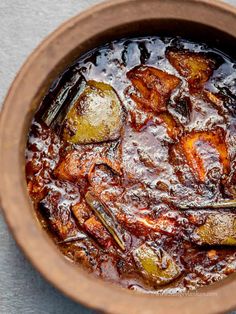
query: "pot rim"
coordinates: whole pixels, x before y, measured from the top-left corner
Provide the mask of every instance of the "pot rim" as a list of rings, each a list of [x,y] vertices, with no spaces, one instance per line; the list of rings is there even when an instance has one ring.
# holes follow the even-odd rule
[[[103,281],[88,274],[84,271],[66,260],[49,238],[35,218],[33,208],[27,193],[24,171],[24,151],[28,128],[35,109],[49,85],[58,72],[65,66],[66,59],[79,45],[83,46],[85,42],[98,32],[106,31],[106,22],[110,28],[129,21],[130,15],[128,11],[132,9],[134,13],[133,21],[139,21],[139,11],[147,18],[173,18],[186,19],[185,10],[195,7],[197,13],[192,12],[191,20],[202,23],[204,22],[204,13],[208,19],[206,25],[210,25],[236,37],[236,30],[232,26],[236,24],[236,8],[219,1],[209,0],[114,0],[99,4],[76,16],[64,23],[45,39],[28,58],[17,75],[5,99],[0,122],[0,170],[1,174],[0,185],[1,202],[4,216],[16,241],[32,264],[47,280],[72,299],[85,305],[103,312],[120,314],[127,313],[179,313],[188,312],[191,308],[191,313],[217,313],[227,311],[236,307],[236,301],[233,292],[236,287],[235,275],[194,293],[180,296],[156,296],[135,293]],[[146,6],[158,9],[156,17],[153,10],[147,10]],[[213,20],[213,15],[217,16],[217,21]],[[99,25],[100,20],[104,21],[103,25]],[[118,11],[123,13],[118,17]],[[78,30],[80,35],[76,40]],[[17,125],[18,131],[14,133]],[[226,25],[231,25],[229,30]]]

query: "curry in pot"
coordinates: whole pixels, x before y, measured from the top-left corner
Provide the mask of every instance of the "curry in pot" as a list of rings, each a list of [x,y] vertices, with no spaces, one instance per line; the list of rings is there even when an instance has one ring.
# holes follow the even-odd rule
[[[26,175],[29,193],[42,226],[48,231],[63,254],[72,262],[80,265],[95,275],[126,288],[146,293],[169,294],[185,292],[216,282],[236,271],[236,187],[236,63],[227,56],[217,50],[179,38],[148,37],[115,41],[88,52],[68,68],[53,84],[44,98],[31,126],[26,151]]]

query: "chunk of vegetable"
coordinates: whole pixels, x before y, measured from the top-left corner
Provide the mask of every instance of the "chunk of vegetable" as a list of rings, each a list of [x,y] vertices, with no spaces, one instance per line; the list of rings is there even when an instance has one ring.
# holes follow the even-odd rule
[[[85,221],[83,225],[86,231],[104,248],[109,248],[112,242],[112,238],[106,229],[101,222],[97,220],[98,219],[94,216],[92,216],[92,217]]]
[[[81,232],[77,226],[75,221],[68,206],[61,205],[60,210],[58,210],[58,201],[61,200],[61,194],[56,191],[50,191],[47,195],[39,204],[40,212],[45,215],[48,219],[49,224],[50,228],[54,231],[61,240],[65,240],[77,237]]]
[[[162,121],[166,127],[167,131],[167,135],[168,134],[170,138],[175,139],[177,139],[180,134],[181,134],[182,130],[182,126],[179,124],[177,122],[171,114],[167,112],[159,114],[159,117]]]
[[[74,103],[74,102],[84,89],[86,85],[86,81],[79,71],[71,71],[67,71],[68,79],[66,83],[62,85],[59,83],[56,88],[52,89],[55,91],[49,91],[49,94],[44,98],[43,103],[36,115],[43,120],[46,125],[58,133],[60,133],[61,126],[64,119],[67,113],[70,108]],[[54,96],[51,96],[53,92]]]
[[[230,170],[230,161],[229,159],[227,145],[226,146],[224,131],[219,128],[212,131],[204,131],[192,132],[181,139],[180,144],[184,154],[191,169],[193,173],[199,181],[203,182],[205,181],[207,172],[204,166],[204,156],[206,155],[201,154],[201,149],[207,149],[207,146],[214,147],[218,154],[219,162],[222,164],[222,170],[223,174],[228,174]]]
[[[213,104],[217,107],[216,108],[222,109],[224,105],[224,101],[223,100],[221,96],[220,98],[220,95],[215,94],[209,91],[205,90],[204,93],[207,99],[208,100]]]
[[[32,199],[39,201],[44,198],[47,193],[48,189],[44,186],[43,186],[41,177],[37,176],[36,175],[33,179],[28,182],[27,187],[29,194],[30,195]]]
[[[105,209],[105,207],[99,199],[89,191],[85,194],[85,199],[87,203],[91,208],[103,224],[113,237],[115,241],[119,246],[122,250],[125,250],[125,245],[117,228],[117,224],[111,215],[108,214],[108,209]]]
[[[86,173],[86,169],[82,163],[80,162],[81,158],[80,154],[76,151],[70,151],[64,158],[60,160],[58,164],[54,170],[54,174],[58,179],[72,181],[72,182],[77,180],[82,177],[84,177]]]
[[[139,94],[135,93],[131,93],[131,97],[137,104],[141,108],[147,111],[153,111],[159,113],[167,110],[166,103],[169,98],[171,93],[180,83],[180,79],[175,76],[161,70],[157,69],[153,67],[143,66],[138,66],[127,73],[127,77],[132,83],[134,87]]]
[[[72,207],[72,211],[80,226],[89,234],[104,248],[109,248],[112,242],[112,238],[106,229],[100,221],[94,216],[94,212],[93,211],[87,204],[84,199],[79,203],[78,203],[73,206]]]
[[[227,98],[219,94],[215,94],[207,90],[204,90],[203,95],[204,95],[204,99],[214,107],[216,108],[219,114],[224,116],[225,113],[227,113]]]
[[[234,214],[226,213],[218,213],[214,214],[209,214],[206,219],[205,223],[196,229],[193,235],[193,241],[201,245],[207,244],[210,245],[236,245],[236,217]]]
[[[166,54],[168,59],[171,64],[182,76],[186,78],[191,88],[196,89],[196,90],[202,88],[205,82],[207,82],[212,74],[217,65],[215,61],[208,58],[204,55],[202,53],[198,53],[192,52],[185,50],[177,51],[179,50],[168,50]]]
[[[156,285],[165,285],[169,283],[179,276],[181,272],[180,268],[169,254],[161,248],[157,247],[152,247],[146,243],[139,247],[133,252],[133,256],[135,261],[143,276],[149,281]]]
[[[163,234],[172,235],[178,234],[180,230],[178,222],[174,218],[170,218],[164,215],[159,215],[159,217],[153,218],[146,216],[148,215],[128,214],[128,215],[120,210],[118,214],[117,215],[117,219],[121,225],[122,225],[133,234],[137,236],[147,236],[154,232],[156,233],[159,232]]]
[[[72,207],[72,211],[78,222],[80,226],[83,226],[84,222],[90,218],[93,214],[92,210],[90,209],[84,199],[79,203],[78,203],[73,206]]]
[[[100,82],[92,81],[88,81],[84,90],[74,105],[69,111],[66,116],[62,133],[63,139],[71,143],[80,144],[97,143],[105,141],[117,139],[120,135],[124,119],[124,111],[120,100],[114,89],[110,85]]]
[[[76,150],[69,151],[64,158],[61,158],[58,164],[54,170],[54,175],[58,178],[62,180],[67,180],[72,182],[77,181],[82,178],[88,177],[89,178],[94,169],[96,165],[100,165],[103,164],[107,166],[116,174],[121,175],[122,173],[122,164],[121,145],[116,145],[115,148],[113,144],[116,142],[113,142],[108,144],[108,143],[102,144],[107,146],[105,146],[99,150],[97,146],[80,152]]]

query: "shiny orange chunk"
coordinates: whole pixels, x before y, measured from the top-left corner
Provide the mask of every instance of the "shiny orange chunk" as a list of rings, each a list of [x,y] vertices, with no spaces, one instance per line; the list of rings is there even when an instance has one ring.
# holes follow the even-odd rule
[[[132,233],[138,236],[143,235],[141,236],[145,236],[150,235],[151,232],[159,232],[165,234],[175,234],[178,230],[178,226],[176,221],[177,220],[162,216],[155,218],[155,219],[147,216],[135,215],[127,215],[123,212],[119,212],[116,218],[123,226]]]
[[[76,151],[72,151],[67,154],[64,159],[61,160],[58,165],[55,169],[54,171],[54,175],[58,178],[62,180],[74,181],[79,178],[84,176],[86,172],[83,164],[81,164],[79,155]]]
[[[77,220],[81,227],[83,225],[85,221],[89,219],[93,214],[93,213],[86,203],[84,199],[79,203],[78,203],[73,206],[72,207],[72,211]]]
[[[118,174],[122,174],[122,167],[120,157],[120,152],[118,151],[117,155],[118,160],[113,160],[115,156],[110,156],[108,151],[104,152],[104,157],[101,153],[96,154],[96,151],[93,155],[89,153],[87,155],[86,153],[82,154],[76,151],[72,151],[67,153],[67,155],[61,160],[57,166],[54,171],[54,175],[59,179],[74,182],[82,178],[89,177],[93,171],[95,166],[102,164],[106,165],[111,168],[114,172]],[[107,158],[105,154],[105,153],[107,153]]]
[[[99,222],[95,216],[92,216],[92,217],[85,221],[84,226],[85,230],[95,239],[96,239],[99,244],[103,247],[105,248],[109,248],[110,247],[112,243],[112,239],[110,235],[106,229],[100,221]]]
[[[208,101],[209,101],[217,107],[215,108],[222,109],[224,108],[224,102],[222,98],[218,95],[206,90],[205,92],[204,90],[204,95],[205,95]]]
[[[222,165],[222,169],[224,174],[228,174],[230,169],[230,163],[227,146],[225,142],[225,138],[224,131],[219,128],[212,131],[203,131],[193,132],[187,135],[181,139],[180,143],[182,147],[184,154],[191,169],[193,173],[201,182],[205,181],[207,172],[204,165],[204,159],[201,153],[202,149],[206,150],[209,146],[213,148],[217,151],[218,155],[219,161]]]
[[[171,114],[166,112],[167,113],[161,113],[159,116],[162,121],[166,127],[167,131],[167,135],[168,134],[170,138],[174,139],[178,138],[178,137],[182,131],[182,129],[181,125],[178,124]]]
[[[191,88],[195,89],[199,89],[203,87],[204,83],[207,82],[216,67],[216,62],[199,53],[190,52],[185,50],[181,51],[173,51],[169,50],[166,55],[168,59],[171,64],[180,74],[186,78]]]
[[[39,176],[37,177],[36,177],[32,180],[29,181],[27,186],[28,190],[29,193],[31,197],[35,200],[40,201],[47,193],[47,189],[42,183],[42,178],[41,181]]]
[[[127,77],[132,83],[137,93],[131,93],[130,97],[134,100],[139,107],[147,111],[161,112],[166,111],[166,103],[169,98],[171,93],[180,83],[180,79],[175,76],[163,71],[153,67],[143,66],[138,66],[133,69],[127,73]]]

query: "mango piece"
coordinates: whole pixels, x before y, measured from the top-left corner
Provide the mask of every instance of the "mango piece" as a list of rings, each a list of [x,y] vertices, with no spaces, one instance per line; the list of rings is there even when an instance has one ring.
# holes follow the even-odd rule
[[[124,113],[121,102],[115,91],[110,85],[100,82],[92,81],[88,81],[84,90],[76,102],[69,111],[66,116],[62,133],[62,137],[65,141],[76,144],[98,143],[119,138],[124,120]]]
[[[206,57],[204,54],[200,53],[191,52],[187,50],[168,50],[166,54],[167,57],[172,66],[179,72],[179,74],[186,78],[188,82],[190,87],[194,89],[200,89],[203,87],[204,83],[208,81],[214,70],[217,66],[215,61],[211,59]]]
[[[154,248],[149,245],[149,244],[145,243],[139,247],[133,252],[133,256],[136,263],[141,272],[145,279],[152,282],[155,285],[165,285],[169,283],[179,276],[181,272],[180,268],[169,254],[161,248],[154,245]]]
[[[193,236],[193,241],[201,245],[205,244],[212,245],[223,245],[236,246],[236,215],[229,213],[217,213],[215,214],[210,214],[208,215],[204,224],[196,229]]]
[[[166,111],[167,102],[170,96],[172,91],[180,84],[180,79],[175,76],[163,71],[153,67],[143,66],[138,66],[133,69],[127,73],[127,77],[132,83],[137,93],[131,93],[130,97],[133,99],[140,108],[146,111],[153,111],[158,113]]]

